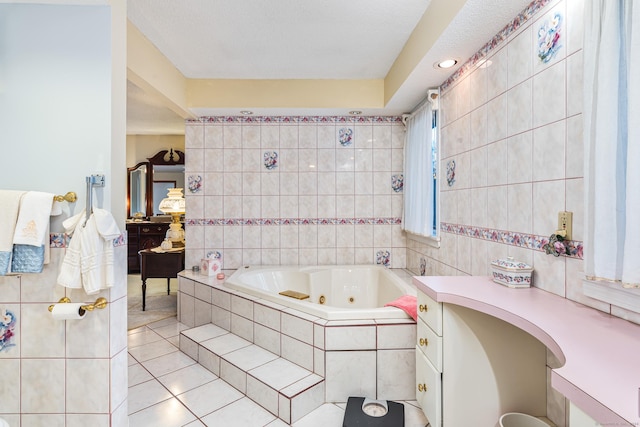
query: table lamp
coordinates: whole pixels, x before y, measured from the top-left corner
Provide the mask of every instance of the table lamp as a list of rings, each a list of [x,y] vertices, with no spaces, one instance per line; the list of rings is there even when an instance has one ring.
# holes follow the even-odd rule
[[[180,221],[180,216],[185,213],[185,200],[182,193],[183,189],[181,188],[169,188],[168,191],[167,197],[160,202],[158,209],[164,213],[172,215],[172,221],[166,234],[166,238],[170,240],[173,248],[185,246],[184,230]]]

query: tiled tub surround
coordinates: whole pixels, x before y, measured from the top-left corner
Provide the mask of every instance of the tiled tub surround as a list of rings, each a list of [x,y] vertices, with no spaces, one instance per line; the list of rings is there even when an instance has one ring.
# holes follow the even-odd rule
[[[377,257],[392,268],[405,268],[406,241],[400,227],[402,208],[402,194],[399,177],[402,173],[404,129],[400,117],[321,117],[315,116],[233,117],[205,117],[187,122],[185,131],[186,175],[203,178],[197,192],[187,192],[186,267],[196,266],[209,251],[221,251],[225,268],[236,269],[244,265],[293,265],[374,264]]]
[[[179,275],[178,318],[182,324],[196,329],[184,331],[180,337],[180,349],[287,423],[294,422],[306,413],[325,402],[345,402],[349,396],[362,396],[390,400],[414,400],[416,323],[410,319],[361,320],[329,321],[227,288],[218,280],[185,271]],[[294,371],[290,374],[284,371],[285,365]],[[248,360],[245,353],[252,355]]]
[[[81,289],[67,289],[55,283],[68,241],[58,232],[51,236],[50,263],[44,266],[42,273],[5,276],[0,277],[0,314],[9,310],[14,316],[13,335],[4,349],[0,350],[0,369],[2,376],[0,383],[0,418],[4,419],[12,426],[29,426],[52,425],[69,427],[87,425],[102,427],[127,425],[127,359],[126,248],[124,236],[116,241],[114,271],[116,284],[110,289],[88,297]],[[105,297],[110,302],[105,309],[90,312],[81,320],[54,320],[47,307],[66,295],[74,302],[93,302],[99,297]]]

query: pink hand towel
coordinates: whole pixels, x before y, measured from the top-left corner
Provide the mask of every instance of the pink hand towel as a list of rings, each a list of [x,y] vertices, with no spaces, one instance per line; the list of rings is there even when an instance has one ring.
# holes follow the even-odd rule
[[[410,295],[405,295],[395,300],[385,304],[385,306],[391,306],[399,308],[403,310],[415,320],[417,320],[417,297]]]

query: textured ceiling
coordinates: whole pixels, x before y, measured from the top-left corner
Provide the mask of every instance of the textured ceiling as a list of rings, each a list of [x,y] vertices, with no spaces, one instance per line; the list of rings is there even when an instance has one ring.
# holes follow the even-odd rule
[[[379,79],[384,78],[431,1],[429,0],[128,0],[128,18],[168,59],[186,78],[223,79]],[[529,4],[531,0],[468,0],[384,108],[363,112],[367,114],[397,114],[409,111],[426,95],[427,90],[442,83],[455,69],[445,71],[433,68],[433,64],[446,57],[456,57],[460,65],[477,51]],[[184,133],[183,119],[130,82],[128,105],[128,133]],[[342,111],[252,109],[256,114],[273,115],[346,114]],[[191,112],[200,115],[217,115],[238,114],[237,109],[200,108]]]
[[[429,4],[428,0],[320,0],[128,0],[128,14],[130,21],[162,51],[187,78],[256,79],[364,79],[384,77]]]

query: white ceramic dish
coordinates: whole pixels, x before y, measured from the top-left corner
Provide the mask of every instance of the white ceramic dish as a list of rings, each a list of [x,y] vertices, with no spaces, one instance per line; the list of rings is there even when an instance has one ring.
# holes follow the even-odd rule
[[[519,261],[514,261],[513,257],[507,257],[507,259],[499,259],[491,262],[491,270],[494,283],[495,282],[511,288],[527,288],[531,286],[532,282],[533,268],[527,264]]]

